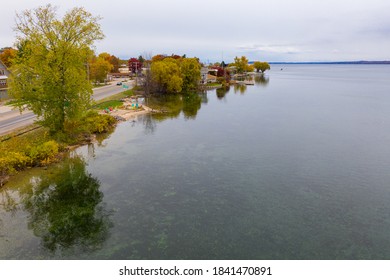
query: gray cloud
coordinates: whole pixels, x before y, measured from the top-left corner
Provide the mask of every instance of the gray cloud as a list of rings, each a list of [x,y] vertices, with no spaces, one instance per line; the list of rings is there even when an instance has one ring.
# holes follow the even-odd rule
[[[240,3],[220,0],[189,0],[185,1],[173,0],[162,1],[158,0],[129,1],[125,0],[99,1],[79,0],[78,1],[52,0],[53,4],[59,6],[59,13],[63,13],[74,6],[83,6],[92,13],[103,17],[101,24],[106,36],[105,40],[97,44],[97,52],[106,51],[125,58],[138,55],[143,52],[164,53],[184,53],[188,55],[197,56],[204,60],[231,60],[237,55],[246,55],[250,60],[258,59],[272,61],[354,60],[363,59],[390,59],[390,24],[387,13],[390,9],[390,0],[326,0],[291,0],[241,0]],[[31,8],[46,4],[44,0],[29,1],[25,0],[15,0],[2,3],[2,15],[0,19],[0,46],[12,45],[15,35],[12,31],[15,12],[27,8]]]

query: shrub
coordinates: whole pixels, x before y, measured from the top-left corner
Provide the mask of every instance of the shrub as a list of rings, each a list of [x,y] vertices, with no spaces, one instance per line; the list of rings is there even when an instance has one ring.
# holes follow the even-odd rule
[[[51,140],[35,147],[32,147],[28,153],[28,155],[30,158],[33,164],[46,164],[52,162],[53,160],[57,155],[59,151],[59,146],[57,142],[53,140]]]
[[[110,130],[116,122],[115,118],[109,115],[99,115],[95,110],[91,110],[86,113],[84,117],[79,120],[75,121],[67,121],[65,124],[65,133],[61,134],[57,133],[56,138],[60,140],[69,144],[73,144],[82,142],[92,134],[97,133],[105,133],[110,131]]]
[[[20,170],[31,164],[31,159],[23,154],[15,152],[8,152],[1,155],[0,160],[0,187],[7,182],[8,175],[18,170]]]
[[[90,111],[87,115],[84,120],[85,131],[88,133],[104,133],[109,131],[116,122],[115,118],[109,115],[101,115],[94,111]]]

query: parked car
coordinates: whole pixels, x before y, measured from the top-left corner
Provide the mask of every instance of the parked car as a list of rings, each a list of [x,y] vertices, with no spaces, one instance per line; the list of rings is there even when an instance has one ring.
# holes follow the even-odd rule
[[[117,82],[116,85],[120,86],[121,84],[122,86],[122,82]]]

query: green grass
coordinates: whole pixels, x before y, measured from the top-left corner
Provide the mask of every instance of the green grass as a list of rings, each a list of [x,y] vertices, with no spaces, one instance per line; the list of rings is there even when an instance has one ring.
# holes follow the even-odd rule
[[[222,84],[218,83],[208,83],[204,85],[207,85],[205,86],[213,87],[222,86]]]
[[[47,129],[43,128],[44,127],[40,127],[36,129],[21,136],[16,136],[16,135],[25,131],[25,129],[21,129],[10,134],[0,137],[0,152],[10,151],[15,152],[23,151],[29,145],[38,145],[42,144],[47,141],[52,140],[48,133]],[[36,127],[36,125],[30,125],[29,129]]]
[[[92,107],[95,109],[103,110],[107,108],[115,108],[119,107],[123,105],[123,102],[118,100],[110,100],[97,104],[94,106]]]
[[[101,110],[112,107],[113,108],[123,105],[123,102],[119,100],[134,95],[134,93],[132,89],[130,89],[120,93],[110,96],[95,102],[95,104],[91,107],[94,109]]]

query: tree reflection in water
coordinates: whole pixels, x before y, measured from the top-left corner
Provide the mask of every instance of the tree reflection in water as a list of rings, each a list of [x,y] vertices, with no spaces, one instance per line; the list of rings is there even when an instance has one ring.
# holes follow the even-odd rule
[[[267,86],[269,82],[269,77],[267,77],[263,74],[258,74],[257,76],[256,74],[254,78],[256,85]]]
[[[217,88],[216,90],[216,94],[218,99],[223,99],[228,92],[229,92],[230,88],[231,87],[220,87],[222,88]]]
[[[234,84],[234,93],[238,93],[243,94],[245,93],[247,89],[247,85],[243,84]]]
[[[164,111],[160,114],[153,114],[153,119],[157,121],[164,120],[170,118],[177,118],[182,112],[186,119],[195,119],[198,111],[201,107],[202,101],[206,102],[204,94],[192,93],[185,93],[187,94],[175,95],[156,95],[152,96],[147,99],[147,105],[158,110]]]
[[[56,168],[46,176],[37,178],[35,177],[29,192],[24,194],[24,207],[29,212],[28,225],[34,232],[34,234],[42,239],[43,247],[55,253],[64,249],[87,250],[93,250],[99,248],[106,239],[108,235],[110,226],[109,213],[103,208],[102,204],[103,194],[99,189],[100,185],[98,180],[90,175],[86,169],[84,160],[79,157],[72,157],[67,160]]]
[[[247,78],[244,80],[251,81],[255,80],[254,81],[256,85],[264,86],[264,87],[268,85],[269,83],[269,77],[268,77],[263,74],[257,74],[255,75]],[[233,90],[234,88],[234,93],[238,93],[243,94],[245,93],[247,89],[247,85],[240,83],[236,83],[238,84],[234,84]],[[217,91],[217,95],[218,97],[218,93]]]
[[[190,93],[192,94],[187,94],[183,96],[183,101],[182,110],[184,115],[186,119],[195,119],[198,111],[201,107],[202,97],[200,94]]]

